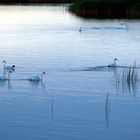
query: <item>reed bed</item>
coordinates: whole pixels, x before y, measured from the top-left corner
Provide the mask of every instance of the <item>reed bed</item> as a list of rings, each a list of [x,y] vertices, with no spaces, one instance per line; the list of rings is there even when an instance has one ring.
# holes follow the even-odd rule
[[[129,91],[129,93],[133,93],[135,95],[137,88],[139,85],[140,78],[139,75],[139,71],[138,66],[137,68],[135,63],[133,66],[122,68],[124,69],[120,68],[122,69],[116,69],[114,75],[115,73],[115,78],[116,88],[117,90],[122,89],[123,91],[123,93],[125,93]]]
[[[139,80],[139,76],[136,65],[135,63],[134,65],[129,67],[130,68],[125,68],[120,71],[117,75],[116,78],[116,82],[119,83],[124,83],[122,84],[127,83],[129,85],[135,85]]]

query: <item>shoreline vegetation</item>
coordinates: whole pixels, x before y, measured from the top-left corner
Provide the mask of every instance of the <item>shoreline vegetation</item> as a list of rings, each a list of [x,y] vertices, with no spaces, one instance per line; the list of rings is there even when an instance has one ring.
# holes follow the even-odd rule
[[[70,11],[74,13],[78,16],[84,17],[87,18],[98,18],[102,19],[113,18],[124,19],[122,18],[135,19],[140,19],[140,0],[79,0],[70,6]]]

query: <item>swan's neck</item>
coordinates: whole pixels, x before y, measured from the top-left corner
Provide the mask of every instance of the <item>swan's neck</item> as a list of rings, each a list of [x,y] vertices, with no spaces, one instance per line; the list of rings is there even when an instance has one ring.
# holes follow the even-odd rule
[[[4,67],[3,72],[3,74],[6,75],[6,71]]]

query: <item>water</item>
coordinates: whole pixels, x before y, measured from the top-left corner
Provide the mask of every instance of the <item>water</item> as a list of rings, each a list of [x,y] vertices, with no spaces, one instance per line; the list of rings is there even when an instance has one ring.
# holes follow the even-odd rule
[[[8,64],[16,64],[16,70],[11,75],[11,81],[0,81],[0,135],[2,140],[8,140],[12,139],[17,140],[67,140],[87,140],[91,139],[98,140],[137,140],[140,136],[140,124],[139,120],[140,114],[139,110],[140,106],[140,95],[139,80],[134,83],[129,84],[125,81],[117,80],[116,77],[119,77],[122,72],[122,68],[126,68],[133,65],[136,60],[138,68],[140,65],[139,45],[140,39],[140,20],[83,20],[69,13],[66,5],[50,6],[0,6],[0,61],[6,60]],[[31,73],[46,71],[46,75],[42,82],[27,81]],[[112,68],[108,68],[107,65],[113,62],[116,57],[118,58],[117,65],[121,67]],[[129,30],[125,29],[119,29],[122,23],[127,23],[129,26]],[[1,75],[3,72],[3,65],[1,62]],[[80,27],[82,27],[82,32],[78,32]]]

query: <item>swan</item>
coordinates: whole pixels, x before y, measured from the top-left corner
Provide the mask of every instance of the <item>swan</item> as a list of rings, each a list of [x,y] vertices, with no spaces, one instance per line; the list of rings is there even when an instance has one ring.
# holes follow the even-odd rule
[[[120,25],[125,26],[125,29],[128,30],[129,29],[129,25],[125,23],[120,23]]]
[[[10,73],[12,73],[12,71],[8,71],[8,76],[7,78],[6,74],[0,75],[0,80],[10,80]]]
[[[29,81],[41,81],[43,79],[43,75],[45,75],[45,72],[40,73],[42,74],[35,73],[31,74],[30,79],[29,77]]]
[[[15,69],[15,65],[12,65],[6,64],[6,61],[3,61],[4,65],[3,68],[6,69],[10,69],[14,70]]]
[[[80,27],[79,30],[79,32],[82,32],[82,27]]]
[[[114,63],[113,63],[107,66],[110,67],[116,67],[116,61],[119,59],[115,58],[114,59]]]

